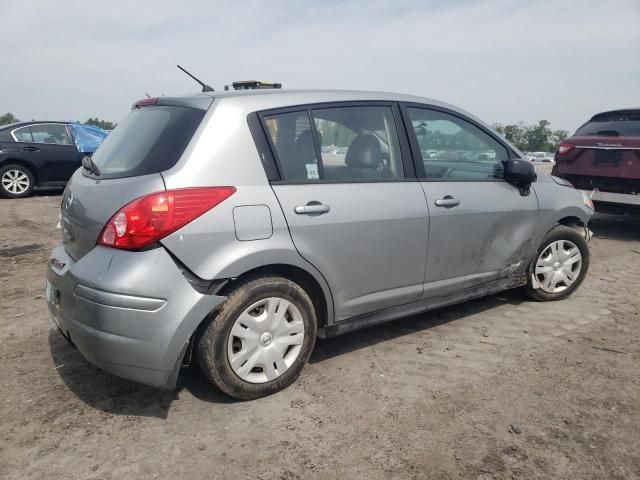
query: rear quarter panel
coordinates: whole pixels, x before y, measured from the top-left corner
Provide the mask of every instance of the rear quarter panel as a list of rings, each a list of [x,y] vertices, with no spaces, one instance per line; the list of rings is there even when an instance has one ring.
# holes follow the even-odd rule
[[[319,271],[301,257],[294,246],[280,205],[268,181],[247,122],[247,116],[250,111],[232,102],[221,101],[213,104],[179,162],[171,169],[162,173],[167,189],[204,186],[234,186],[238,190],[225,201],[181,229],[163,239],[162,244],[194,273],[205,280],[234,278],[256,268],[269,265],[282,264],[301,268],[313,276],[323,289],[327,305],[329,322],[333,320],[333,306],[331,294],[326,281]],[[234,221],[234,208],[257,205],[267,207],[271,222],[270,236],[253,240],[239,240]]]
[[[30,152],[22,151],[21,146],[23,144],[14,141],[6,131],[6,135],[0,136],[0,168],[12,164],[19,164],[29,169],[34,176],[37,184],[48,179],[42,172],[42,161],[35,157]]]

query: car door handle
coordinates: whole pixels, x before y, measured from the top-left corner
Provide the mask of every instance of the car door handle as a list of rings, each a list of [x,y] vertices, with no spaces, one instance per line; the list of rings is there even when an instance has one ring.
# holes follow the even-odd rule
[[[452,207],[456,206],[460,204],[459,200],[449,195],[447,195],[442,198],[435,201],[435,205],[441,207]]]
[[[308,204],[301,206],[296,206],[294,209],[294,213],[302,215],[317,215],[329,212],[330,208],[329,206],[318,202],[309,202]]]
[[[23,151],[34,152],[40,151],[39,150],[39,148],[34,146],[25,146],[24,148],[23,146]]]

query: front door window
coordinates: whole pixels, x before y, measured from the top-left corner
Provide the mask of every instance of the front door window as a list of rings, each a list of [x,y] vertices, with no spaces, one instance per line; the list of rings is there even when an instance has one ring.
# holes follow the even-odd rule
[[[485,132],[471,123],[453,115],[440,111],[418,108],[408,108],[409,117],[418,143],[422,159],[422,165],[417,166],[424,168],[424,178],[432,180],[454,181],[458,180],[477,181],[497,179],[502,178],[504,170],[503,164],[508,158],[508,153],[505,147]]]

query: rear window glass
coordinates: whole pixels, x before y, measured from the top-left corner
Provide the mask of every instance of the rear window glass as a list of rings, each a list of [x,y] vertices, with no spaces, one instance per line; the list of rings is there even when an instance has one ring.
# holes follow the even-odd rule
[[[92,159],[101,172],[100,178],[114,178],[144,175],[164,171],[174,166],[184,151],[204,116],[205,111],[192,108],[175,106],[154,106],[137,108],[131,111],[108,136],[93,155]]]
[[[577,130],[575,135],[584,136],[640,136],[640,112],[630,112],[626,113],[620,113],[597,116]]]

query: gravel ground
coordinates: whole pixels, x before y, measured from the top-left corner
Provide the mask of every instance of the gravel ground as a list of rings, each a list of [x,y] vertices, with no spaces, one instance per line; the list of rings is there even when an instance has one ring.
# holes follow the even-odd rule
[[[542,478],[619,479],[640,478],[640,219],[597,216],[592,224],[592,267],[586,282],[568,301],[535,304],[509,292],[318,343],[311,360],[297,383],[281,393],[257,401],[235,402],[216,391],[196,369],[182,371],[177,392],[167,393],[118,379],[91,366],[60,336],[49,319],[43,296],[45,262],[60,233],[55,228],[60,197],[42,195],[23,200],[0,200],[0,477],[5,479],[60,478],[322,479],[465,478],[529,479]]]

